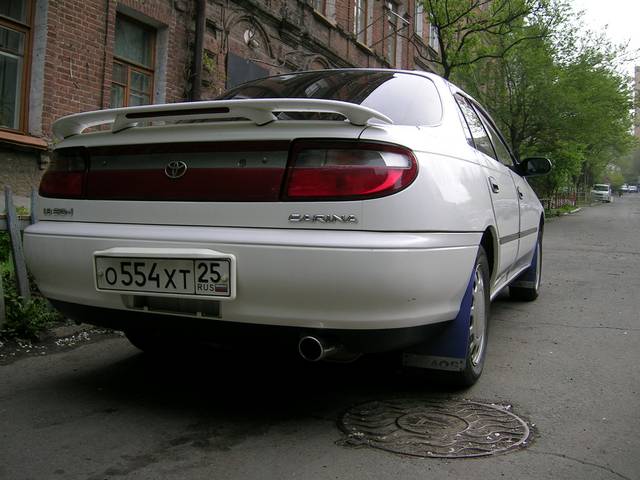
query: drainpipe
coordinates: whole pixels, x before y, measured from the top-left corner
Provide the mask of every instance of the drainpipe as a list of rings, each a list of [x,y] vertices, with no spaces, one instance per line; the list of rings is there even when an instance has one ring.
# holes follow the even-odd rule
[[[206,16],[206,0],[196,0],[196,14],[195,37],[193,64],[192,86],[191,93],[191,101],[197,101],[201,100],[202,66],[202,61],[204,50],[204,36]]]

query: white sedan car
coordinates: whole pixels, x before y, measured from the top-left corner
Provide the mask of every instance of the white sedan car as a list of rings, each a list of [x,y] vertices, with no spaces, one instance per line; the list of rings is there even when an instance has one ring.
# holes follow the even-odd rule
[[[39,190],[39,221],[26,229],[24,242],[30,269],[43,295],[71,319],[123,330],[137,347],[159,351],[168,337],[297,350],[306,360],[352,359],[363,353],[398,351],[405,366],[445,370],[458,383],[473,384],[481,374],[485,358],[490,301],[507,285],[513,297],[532,301],[538,294],[542,265],[543,208],[524,177],[548,173],[551,163],[543,157],[516,162],[486,110],[461,90],[436,75],[420,72],[361,69],[300,72],[257,80],[232,89],[215,101],[134,107],[77,114],[58,120],[53,127],[59,141]]]

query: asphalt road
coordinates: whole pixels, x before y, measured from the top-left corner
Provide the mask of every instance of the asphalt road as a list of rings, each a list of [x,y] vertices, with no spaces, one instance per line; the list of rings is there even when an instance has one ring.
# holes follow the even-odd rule
[[[206,353],[186,357],[171,351],[165,361],[150,359],[117,337],[62,353],[22,359],[0,368],[0,479],[34,479],[430,479],[639,479],[640,469],[640,194],[626,196],[610,205],[600,205],[547,223],[544,247],[544,283],[538,301],[520,304],[501,297],[493,305],[490,343],[485,372],[479,383],[467,391],[454,392],[367,362],[351,365],[309,365],[261,357],[246,358],[232,354]],[[512,405],[512,411],[532,424],[534,439],[525,449],[484,458],[448,460],[402,456],[369,448],[347,448],[338,442],[344,437],[335,422],[348,407],[363,401],[395,399],[465,399]]]

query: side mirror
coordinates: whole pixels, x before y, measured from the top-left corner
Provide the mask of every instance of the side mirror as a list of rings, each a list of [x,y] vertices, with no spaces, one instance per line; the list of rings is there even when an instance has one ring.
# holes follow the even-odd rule
[[[548,174],[552,168],[552,163],[547,157],[530,157],[522,160],[516,167],[516,172],[524,177],[530,177]]]

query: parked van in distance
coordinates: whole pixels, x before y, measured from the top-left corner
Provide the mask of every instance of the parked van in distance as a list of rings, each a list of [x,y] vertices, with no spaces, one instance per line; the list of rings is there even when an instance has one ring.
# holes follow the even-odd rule
[[[610,184],[595,184],[591,192],[591,196],[594,201],[611,202],[613,197],[612,194],[612,190]]]

